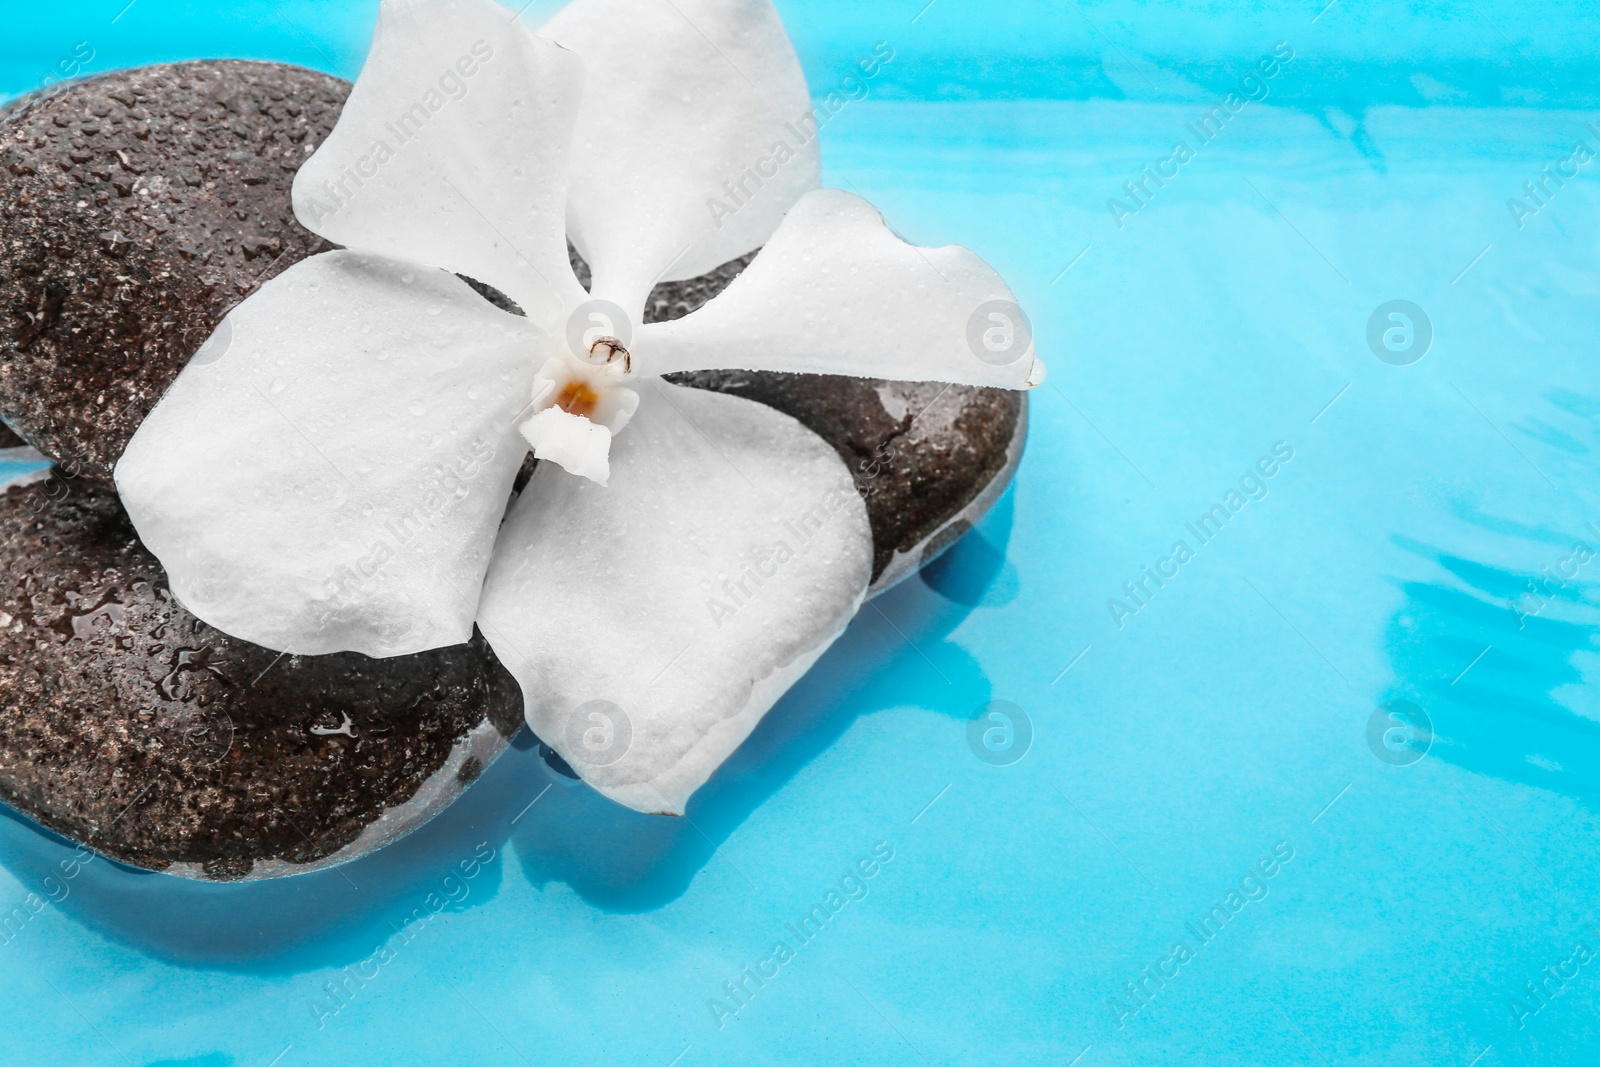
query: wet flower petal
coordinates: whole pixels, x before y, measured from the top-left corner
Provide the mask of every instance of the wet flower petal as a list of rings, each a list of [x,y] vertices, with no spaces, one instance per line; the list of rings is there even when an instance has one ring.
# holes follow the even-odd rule
[[[298,655],[356,651],[377,657],[407,654],[468,640],[499,520],[526,448],[515,427],[529,395],[533,368],[527,355],[541,340],[529,321],[499,311],[449,273],[355,252],[333,252],[296,264],[232,312],[143,423],[115,468],[118,490],[140,537],[167,569],[173,593],[195,616],[235,637]]]
[[[963,247],[918,248],[895,236],[872,205],[848,193],[825,188],[804,196],[751,265],[721,294],[688,317],[641,327],[636,345],[639,364],[649,374],[712,369],[744,369],[835,374],[1021,389],[1042,383],[1045,366],[1035,356],[1029,324],[1004,280],[978,256]]]
[[[590,71],[578,122],[569,205],[569,226],[573,242],[595,271],[594,292],[635,313],[657,281],[696,277],[763,244],[798,197],[817,186],[820,174],[815,123],[805,79],[781,21],[769,0],[676,0],[641,4],[630,0],[574,0],[539,31],[581,54]]]
[[[864,507],[844,463],[824,441],[792,419],[756,402],[652,382],[628,431],[615,442],[610,485],[606,489],[542,464],[506,520],[485,585],[479,623],[498,656],[522,685],[530,724],[590,785],[620,803],[644,812],[682,813],[689,797],[746,737],[765,713],[842,631],[862,602],[870,574],[872,545]]]
[[[441,267],[497,287],[544,324],[585,298],[566,259],[565,206],[570,144],[584,73],[580,58],[529,31],[508,10],[489,0],[384,0],[371,51],[334,130],[297,173],[293,191],[296,215],[307,228],[339,244]]]
[[[584,416],[571,414],[554,406],[535,413],[519,430],[538,459],[559,465],[571,475],[592,480],[601,486],[607,485],[610,476],[609,453],[613,435],[609,428]]]

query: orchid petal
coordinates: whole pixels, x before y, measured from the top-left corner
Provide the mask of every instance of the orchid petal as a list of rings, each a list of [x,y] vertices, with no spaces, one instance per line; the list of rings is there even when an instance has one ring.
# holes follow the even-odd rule
[[[610,474],[609,455],[613,435],[610,429],[583,416],[571,414],[559,408],[551,407],[537,412],[519,428],[538,459],[558,465],[572,475],[592,480],[601,486],[607,486]]]
[[[803,197],[759,255],[722,293],[686,318],[641,326],[634,351],[642,369],[651,374],[714,369],[743,369],[838,374],[898,380],[924,380],[1017,389],[1042,383],[1045,366],[1035,357],[1030,328],[1013,294],[996,272],[974,253],[962,247],[918,248],[898,238],[868,202],[838,190],[820,190]]]
[[[442,267],[486,283],[513,297],[530,316],[547,323],[585,298],[567,262],[565,203],[570,144],[584,74],[580,58],[531,32],[511,13],[491,0],[384,0],[371,51],[334,130],[298,172],[292,189],[296,215],[307,228],[341,245]]]
[[[763,244],[798,197],[819,185],[820,169],[815,123],[804,75],[771,0],[574,0],[539,31],[582,55],[590,72],[579,116],[568,205],[570,238],[594,271],[593,292],[634,312],[657,281],[696,277]]]
[[[863,600],[871,569],[872,543],[866,513],[848,470],[829,445],[798,422],[761,404],[722,394],[652,382],[627,433],[616,440],[610,485],[606,489],[542,465],[507,517],[484,588],[478,625],[523,689],[529,724],[592,786],[619,803],[644,812],[681,813],[689,797],[746,737],[769,708],[843,630]]]
[[[365,253],[333,252],[298,263],[231,312],[142,424],[115,469],[118,492],[142,539],[167,569],[173,594],[196,616],[233,636],[295,655],[355,651],[379,658],[407,654],[468,640],[496,530],[527,448],[515,428],[532,386],[529,350],[541,339],[528,320],[499,311],[453,275]]]

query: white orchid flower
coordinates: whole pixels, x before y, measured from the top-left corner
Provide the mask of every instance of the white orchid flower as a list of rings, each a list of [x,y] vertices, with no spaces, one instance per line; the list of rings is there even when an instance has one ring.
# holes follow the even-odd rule
[[[753,401],[664,383],[662,374],[712,368],[815,372],[1025,389],[1043,379],[1030,342],[1000,360],[968,343],[978,313],[1015,299],[991,268],[964,248],[919,249],[900,241],[862,199],[820,189],[815,122],[802,72],[770,0],[576,0],[536,34],[492,0],[385,0],[371,52],[335,129],[297,174],[295,212],[306,227],[345,248],[299,262],[234,309],[144,422],[115,469],[118,488],[142,539],[167,569],[173,594],[199,618],[236,637],[295,654],[401,655],[469,640],[476,622],[523,689],[530,725],[599,791],[640,811],[675,813],[851,620],[868,588],[872,546],[866,514],[846,466],[823,440],[789,417]],[[765,244],[759,256],[717,299],[678,321],[634,325],[655,283],[696,276]],[[504,313],[461,281],[458,273],[507,293],[527,317]],[[530,443],[543,462],[508,514],[507,500]],[[588,293],[568,265],[568,236],[594,269]]]

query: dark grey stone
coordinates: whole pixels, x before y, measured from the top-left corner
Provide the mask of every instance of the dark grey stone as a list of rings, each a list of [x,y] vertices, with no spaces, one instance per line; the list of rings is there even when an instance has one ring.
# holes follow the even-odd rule
[[[81,477],[109,482],[113,465],[141,421],[226,311],[294,262],[332,246],[297,225],[290,206],[289,187],[302,160],[333,126],[350,86],[336,78],[281,64],[218,60],[147,67],[74,82],[27,99],[0,125],[0,416],[27,441]]]
[[[228,879],[281,875],[349,859],[400,836],[442,809],[502,751],[524,722],[521,692],[479,635],[466,645],[378,661],[355,653],[310,657],[284,656],[209,628],[173,600],[158,561],[140,544],[113,491],[84,479],[54,477],[0,493],[0,540],[7,562],[0,580],[0,798],[45,826],[126,864],[198,877]]]

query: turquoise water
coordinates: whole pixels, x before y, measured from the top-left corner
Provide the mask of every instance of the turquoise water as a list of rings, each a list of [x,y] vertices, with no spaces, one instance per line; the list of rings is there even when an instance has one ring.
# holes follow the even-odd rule
[[[447,813],[402,843],[341,869],[261,886],[199,886],[88,861],[19,820],[0,820],[0,906],[58,896],[0,947],[0,975],[27,1018],[0,1035],[5,1063],[166,1064],[1071,1064],[1573,1064],[1593,1062],[1600,991],[1600,830],[1599,559],[1600,372],[1592,357],[1600,281],[1599,162],[1534,202],[1521,189],[1583,143],[1600,152],[1584,58],[1595,15],[1542,7],[1398,5],[1284,9],[1029,4],[1003,15],[946,0],[871,14],[786,5],[815,87],[852,54],[846,36],[907,40],[880,91],[850,105],[824,132],[827,181],[870,197],[910,240],[969,244],[1002,270],[1030,309],[1052,379],[1034,394],[1030,448],[1014,489],[953,555],[870,608],[693,803],[684,821],[637,817],[549,774],[526,746],[509,752]],[[233,52],[351,71],[371,8],[290,2],[211,9],[140,0],[107,63]],[[1281,39],[1297,56],[1206,145],[1186,126]],[[1031,723],[1031,748],[1008,766],[975,758],[967,723],[992,699],[1018,705]],[[85,37],[69,16],[28,10],[3,67],[21,89],[25,65]],[[947,66],[966,43],[1063,58],[1055,82],[1025,84],[1023,61]],[[792,928],[864,859],[873,872],[807,941]],[[1183,138],[1193,155],[1137,203],[1122,190]],[[1380,317],[1376,355],[1368,320],[1393,300],[1412,302],[1411,325]],[[1190,526],[1220,503],[1228,520],[1202,540]]]

